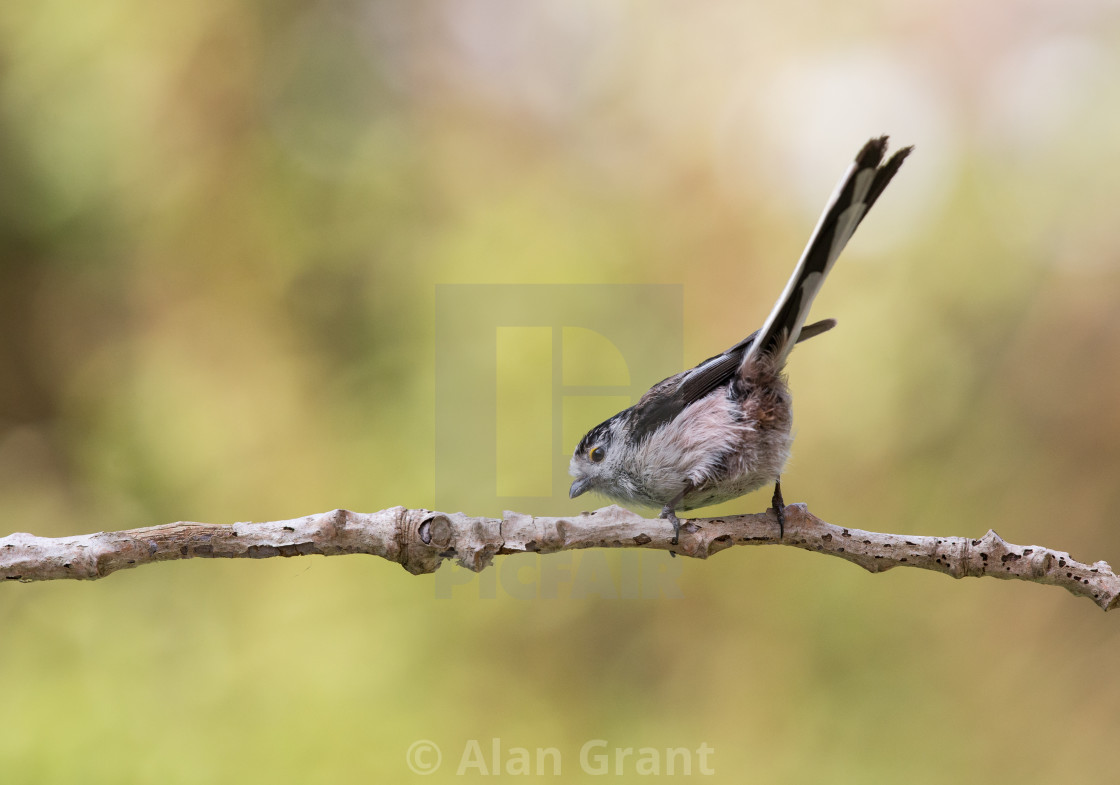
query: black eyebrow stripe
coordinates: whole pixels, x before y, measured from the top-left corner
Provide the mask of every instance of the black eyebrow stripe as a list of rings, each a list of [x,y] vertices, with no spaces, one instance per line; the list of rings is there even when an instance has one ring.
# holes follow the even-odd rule
[[[611,423],[623,414],[621,413],[615,415],[591,429],[578,444],[576,450],[577,453],[585,452],[588,448],[600,441],[609,432]]]

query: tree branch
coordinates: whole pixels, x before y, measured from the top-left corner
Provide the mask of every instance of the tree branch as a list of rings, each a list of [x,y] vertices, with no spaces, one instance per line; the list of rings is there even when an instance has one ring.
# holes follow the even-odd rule
[[[479,572],[491,564],[495,555],[531,552],[543,554],[590,547],[659,549],[703,559],[735,545],[781,544],[841,557],[874,573],[900,566],[928,569],[958,578],[988,576],[1062,586],[1075,595],[1088,597],[1106,611],[1120,606],[1120,580],[1104,560],[1088,566],[1061,552],[1037,546],[1020,546],[1007,543],[992,530],[979,539],[875,533],[832,525],[812,516],[804,505],[794,504],[785,509],[785,538],[779,541],[772,512],[684,521],[679,546],[670,544],[671,528],[665,520],[647,519],[615,505],[571,517],[535,517],[509,511],[500,520],[397,507],[373,513],[358,513],[341,509],[291,520],[227,525],[184,522],[130,530],[55,538],[16,533],[0,539],[0,579],[27,582],[67,578],[93,580],[141,564],[191,558],[266,558],[278,556],[373,554],[397,563],[413,574],[433,573],[444,559],[453,559],[468,569]]]

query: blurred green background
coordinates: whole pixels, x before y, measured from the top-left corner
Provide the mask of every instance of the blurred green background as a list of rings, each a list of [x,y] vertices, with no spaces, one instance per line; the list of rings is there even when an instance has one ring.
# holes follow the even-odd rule
[[[762,323],[838,175],[865,139],[883,132],[918,149],[858,234],[817,303],[814,317],[836,316],[841,328],[795,352],[790,369],[799,432],[785,494],[833,523],[883,531],[979,536],[992,527],[1010,542],[1042,544],[1120,565],[1120,228],[1120,6],[1095,0],[857,3],[488,1],[307,2],[18,0],[0,5],[0,529],[54,536],[182,521],[272,520],[343,507],[361,510],[434,504],[434,294],[437,284],[681,284],[685,365],[720,351]],[[712,781],[779,783],[1110,780],[1120,768],[1117,619],[1057,588],[899,570],[875,577],[841,561],[786,548],[736,549],[704,563],[645,553],[641,564],[672,573],[684,599],[521,598],[468,583],[441,599],[439,580],[369,558],[175,562],[117,574],[101,582],[3,586],[0,598],[0,771],[4,782],[410,782],[406,750],[421,738],[440,745],[444,767],[426,781],[451,783],[465,745],[561,749],[564,781],[603,780],[579,772],[578,748],[592,738],[620,747],[711,746]],[[494,489],[465,490],[459,508],[483,515]],[[558,497],[525,512],[575,511],[587,506]],[[722,509],[758,512],[769,500],[759,493]],[[525,556],[522,581],[544,567]],[[648,780],[629,768],[613,781]]]

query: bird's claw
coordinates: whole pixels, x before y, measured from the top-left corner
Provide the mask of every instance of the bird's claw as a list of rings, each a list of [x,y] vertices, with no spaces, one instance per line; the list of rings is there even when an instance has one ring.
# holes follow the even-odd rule
[[[667,520],[673,525],[674,535],[670,543],[675,546],[679,544],[679,536],[681,528],[681,522],[676,515],[674,510],[666,505],[661,512],[660,517]]]
[[[779,539],[784,539],[784,513],[785,503],[781,491],[780,480],[775,482],[774,493],[772,499],[772,505],[775,511],[779,527]]]

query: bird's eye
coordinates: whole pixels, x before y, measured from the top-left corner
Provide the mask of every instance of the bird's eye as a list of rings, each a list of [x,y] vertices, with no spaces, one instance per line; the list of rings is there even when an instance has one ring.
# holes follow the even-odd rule
[[[601,447],[594,447],[589,453],[589,457],[592,462],[599,463],[605,458],[605,450]]]

